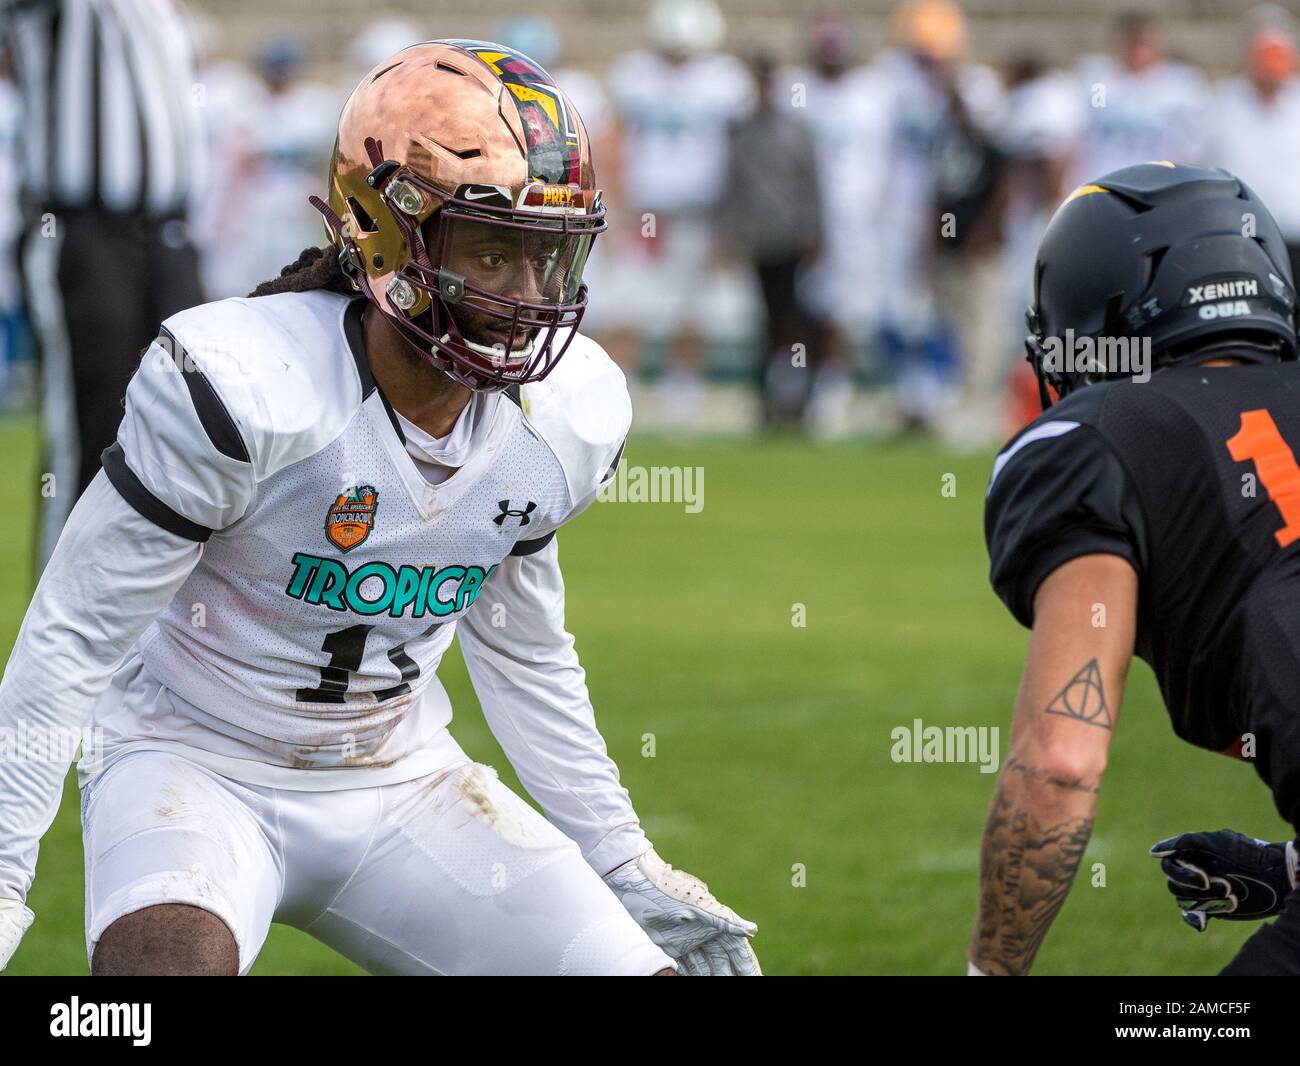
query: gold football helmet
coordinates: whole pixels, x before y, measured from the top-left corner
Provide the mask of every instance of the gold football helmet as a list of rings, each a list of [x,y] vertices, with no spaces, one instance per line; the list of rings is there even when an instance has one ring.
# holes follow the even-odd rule
[[[367,74],[344,107],[330,169],[328,204],[313,196],[312,202],[322,213],[345,275],[432,364],[471,389],[492,390],[543,378],[562,357],[582,317],[588,294],[581,277],[595,236],[605,228],[605,211],[597,190],[586,131],[572,104],[543,69],[526,56],[500,45],[471,40],[441,40],[404,48]]]

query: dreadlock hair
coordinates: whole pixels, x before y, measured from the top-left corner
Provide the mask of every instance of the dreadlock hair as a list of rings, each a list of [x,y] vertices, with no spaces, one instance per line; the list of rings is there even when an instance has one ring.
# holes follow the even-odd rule
[[[283,293],[325,290],[346,295],[355,295],[357,291],[342,270],[335,249],[331,247],[310,247],[303,250],[295,262],[284,267],[278,277],[262,282],[249,294],[250,298]]]

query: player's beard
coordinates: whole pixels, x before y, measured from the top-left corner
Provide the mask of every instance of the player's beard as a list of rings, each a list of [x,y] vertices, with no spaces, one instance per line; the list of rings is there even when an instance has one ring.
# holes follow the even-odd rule
[[[506,337],[501,332],[502,318],[463,304],[453,310],[455,329],[465,340],[488,347],[506,343]],[[446,371],[438,368],[423,354],[424,350],[409,333],[405,339],[412,342],[400,346],[407,363],[417,370],[432,395],[441,395],[461,387]],[[537,328],[529,328],[516,336],[512,359],[518,359],[520,352],[528,348],[528,340],[536,338]],[[437,333],[432,313],[427,311],[421,320],[421,328]],[[526,340],[518,339],[526,332]]]
[[[436,367],[411,344],[403,344],[401,350],[405,359],[411,367],[415,369],[431,395],[440,396],[462,387],[444,371]]]
[[[491,331],[500,321],[493,316],[465,307],[458,307],[455,313],[455,327],[465,339],[489,346],[501,339],[491,335]],[[402,350],[408,362],[417,369],[433,395],[442,395],[462,387],[445,371],[434,366],[413,344],[402,345]],[[433,329],[431,315],[426,314],[423,324],[425,329]]]
[[[452,313],[456,328],[465,340],[488,348],[498,345],[507,345],[511,339],[508,328],[509,320],[474,307],[468,300],[455,307]],[[536,329],[528,328],[517,331],[513,339],[511,361],[519,360],[521,352],[527,349],[527,341],[537,333]]]

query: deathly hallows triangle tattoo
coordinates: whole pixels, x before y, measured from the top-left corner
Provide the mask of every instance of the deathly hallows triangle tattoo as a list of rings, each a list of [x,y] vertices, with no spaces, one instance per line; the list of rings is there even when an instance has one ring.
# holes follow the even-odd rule
[[[1104,692],[1098,663],[1095,657],[1072,678],[1047,706],[1046,713],[1061,715],[1109,730],[1112,729],[1112,720]]]

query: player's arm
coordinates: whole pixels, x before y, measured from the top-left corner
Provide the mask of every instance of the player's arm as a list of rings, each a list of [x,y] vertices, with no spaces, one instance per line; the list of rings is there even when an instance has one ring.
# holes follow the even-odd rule
[[[206,431],[219,432],[212,405],[194,397],[211,385],[176,371],[170,353],[156,346],[148,351],[127,392],[127,410],[115,445],[105,453],[105,466],[76,504],[34,594],[0,684],[0,736],[29,740],[0,747],[0,968],[4,967],[33,916],[24,904],[34,875],[39,841],[56,815],[68,766],[66,758],[49,756],[74,749],[110,676],[154,618],[166,607],[201,557],[203,540],[217,527],[238,516],[251,497],[249,463],[228,460],[214,449]]]
[[[580,846],[589,864],[598,872],[656,943],[692,975],[758,974],[758,963],[747,941],[758,929],[712,897],[703,881],[663,863],[646,837],[598,728],[573,638],[564,628],[564,588],[555,540],[551,538],[541,550],[504,561],[472,610],[457,623],[464,658],[489,725],[529,794],[540,804],[550,820]]]
[[[1134,645],[1138,577],[1129,563],[1117,555],[1097,554],[1078,557],[1058,568],[1040,584],[1034,600],[1034,623],[1006,759],[998,781],[982,842],[979,911],[970,946],[969,961],[985,975],[1027,974],[1051,924],[1066,898],[1091,834],[1102,777]]]
[[[1090,836],[1101,778],[1135,644],[1139,575],[1145,571],[1149,542],[1142,503],[1124,461],[1097,426],[1107,392],[1087,389],[1023,431],[997,456],[987,492],[985,518],[991,585],[1016,619],[1031,631],[1027,661],[1017,699],[1011,737],[983,837],[978,916],[968,952],[971,963],[982,973],[1025,974],[1070,887]]]
[[[556,529],[593,505],[603,485],[614,475],[631,423],[631,405],[623,375],[596,343],[578,336],[553,374],[524,388],[519,403],[534,431],[545,440],[560,464],[570,494],[564,514],[530,524],[527,535],[496,570],[474,606],[457,624],[462,651],[487,721],[525,787],[556,825],[580,846],[587,861],[601,876],[651,848],[599,732],[573,638],[564,628],[565,591],[555,538]]]
[[[486,720],[529,794],[540,804],[552,822],[580,845],[587,860],[600,875],[651,848],[598,729],[573,637],[564,628],[564,590],[555,538],[551,536],[544,547],[527,555],[507,557],[494,574],[475,605],[456,625],[462,651]]]
[[[56,815],[68,766],[66,757],[82,739],[94,702],[129,649],[184,582],[201,554],[200,544],[162,529],[135,511],[100,472],[75,506],[32,599],[0,684],[0,735],[16,740],[0,752],[0,969],[4,968],[33,916],[24,904],[33,878],[39,842]]]

